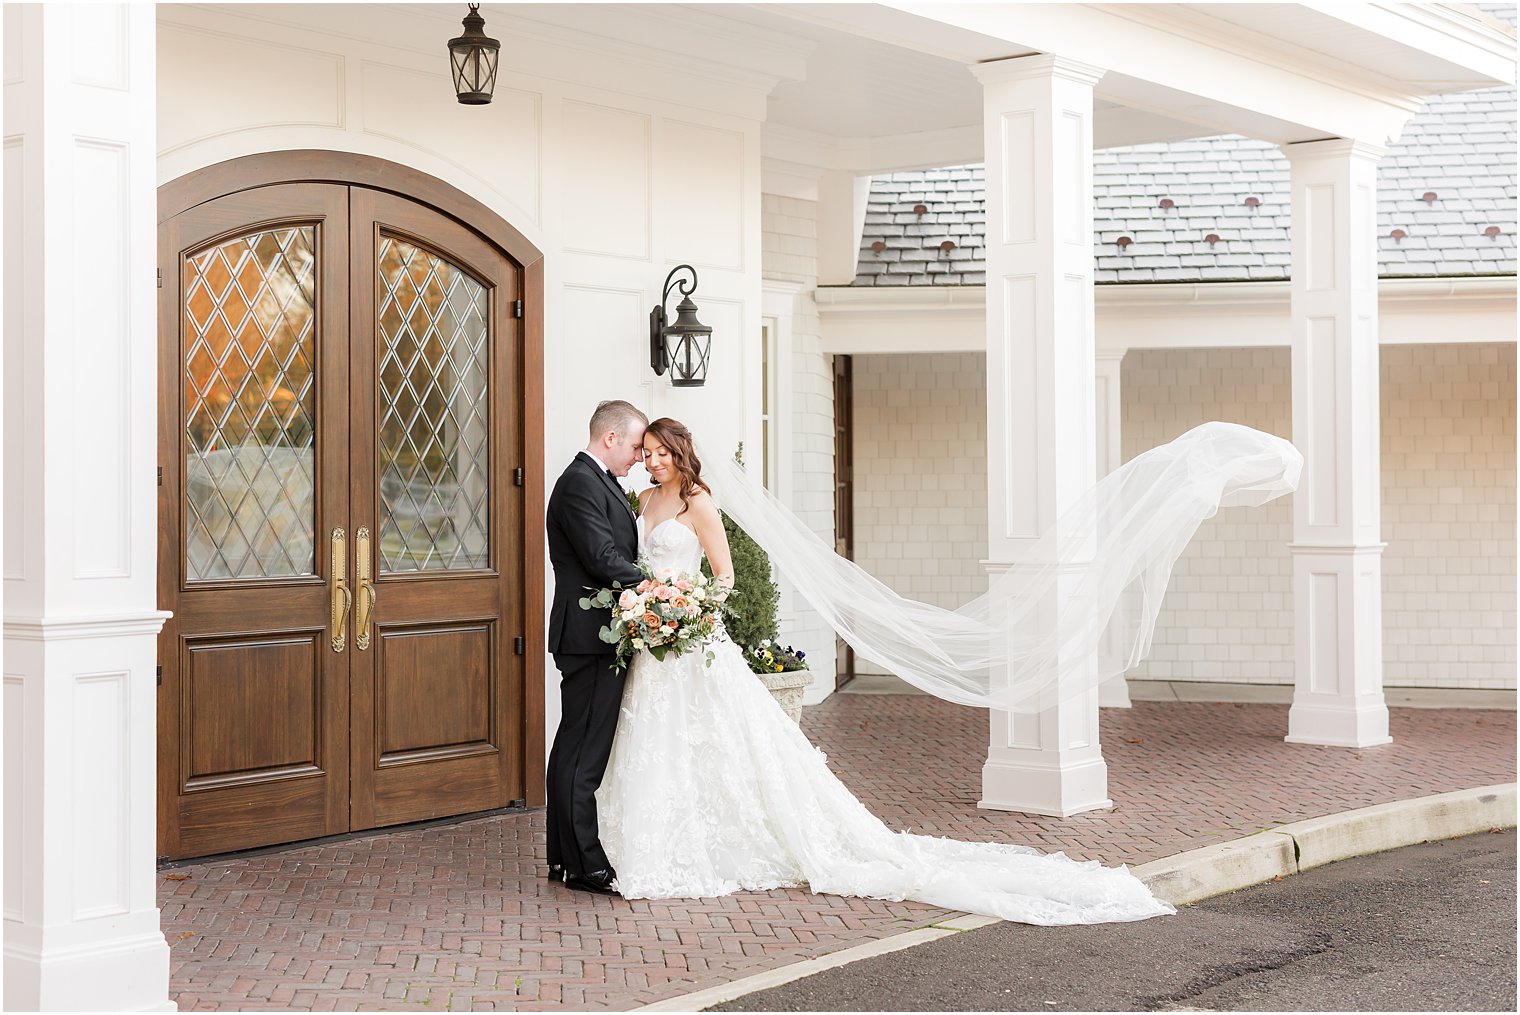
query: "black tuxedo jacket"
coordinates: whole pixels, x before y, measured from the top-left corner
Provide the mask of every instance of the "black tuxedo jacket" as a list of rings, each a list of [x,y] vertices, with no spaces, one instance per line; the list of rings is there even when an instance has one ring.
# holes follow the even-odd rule
[[[636,585],[644,576],[635,563],[638,553],[636,521],[624,491],[600,463],[584,451],[577,454],[553,487],[546,514],[548,547],[555,580],[548,635],[548,651],[561,654],[614,654],[615,646],[599,639],[599,630],[611,622],[611,610],[582,610],[578,601],[595,590],[610,587],[616,581],[624,587]]]

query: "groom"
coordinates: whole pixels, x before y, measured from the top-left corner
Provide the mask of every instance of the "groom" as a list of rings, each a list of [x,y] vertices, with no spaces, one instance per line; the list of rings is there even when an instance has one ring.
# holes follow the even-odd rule
[[[600,402],[591,418],[588,447],[577,454],[556,483],[547,507],[546,528],[555,581],[547,644],[561,675],[561,718],[549,758],[546,780],[548,876],[578,890],[612,895],[615,874],[599,840],[595,795],[609,761],[626,671],[613,668],[616,646],[602,641],[598,631],[611,622],[611,610],[582,610],[578,601],[595,589],[636,585],[644,576],[635,564],[638,552],[636,518],[618,482],[642,456],[647,417],[629,402],[618,400]]]

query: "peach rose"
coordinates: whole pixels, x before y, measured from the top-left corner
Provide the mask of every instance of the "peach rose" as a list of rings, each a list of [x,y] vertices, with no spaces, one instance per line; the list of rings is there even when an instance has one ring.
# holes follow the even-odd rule
[[[642,619],[645,626],[652,630],[657,630],[660,626],[661,620],[654,612],[646,612]]]
[[[686,597],[679,595],[674,595],[670,601],[670,605],[677,609],[685,610],[689,608],[690,602]]]

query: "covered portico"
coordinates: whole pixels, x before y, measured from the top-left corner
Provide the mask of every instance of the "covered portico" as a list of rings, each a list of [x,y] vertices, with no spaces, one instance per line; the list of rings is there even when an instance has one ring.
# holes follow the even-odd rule
[[[821,36],[833,31],[965,64],[980,86],[934,91],[940,117],[932,128],[836,141],[768,124],[767,155],[802,162],[821,147],[833,157],[819,183],[819,285],[853,281],[863,207],[859,189],[840,184],[868,173],[982,161],[986,164],[985,292],[988,572],[1027,561],[1027,550],[1091,481],[1117,465],[1117,358],[1096,348],[1092,247],[1092,149],[1232,132],[1278,143],[1292,164],[1292,277],[1288,330],[1292,349],[1293,440],[1308,460],[1293,508],[1295,687],[1288,741],[1365,748],[1389,741],[1382,682],[1377,274],[1374,234],[1377,160],[1427,95],[1514,80],[1514,45],[1505,27],[1470,8],[1375,5],[1341,10],[1220,5],[1178,7],[1039,5],[1002,9],[977,5],[903,5],[856,15],[841,6],[799,14]],[[1110,805],[1098,726],[1098,704],[1127,704],[1121,680],[1036,717],[994,713],[981,806],[1065,816]],[[946,317],[983,300],[956,293],[846,292],[852,319],[891,315],[894,299],[940,304]],[[848,343],[822,345],[825,352],[908,351],[900,341],[873,351],[867,323]],[[943,334],[923,328],[916,352],[944,349]],[[821,118],[828,104],[791,95],[796,107]],[[885,55],[854,54],[860,66],[886,67]]]

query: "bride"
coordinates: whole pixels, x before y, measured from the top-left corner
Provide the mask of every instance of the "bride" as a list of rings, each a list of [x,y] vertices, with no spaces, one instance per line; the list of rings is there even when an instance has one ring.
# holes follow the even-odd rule
[[[892,831],[861,804],[828,768],[826,756],[790,721],[749,668],[739,647],[721,633],[710,649],[657,660],[645,650],[630,665],[609,766],[596,797],[603,844],[616,872],[615,886],[625,898],[691,898],[804,886],[813,892],[919,902],[1026,923],[1046,925],[1132,921],[1175,912],[1129,871],[1006,843],[971,843]],[[645,465],[656,485],[639,496],[639,547],[651,568],[695,573],[706,555],[716,579],[732,588],[733,568],[720,513],[689,430],[671,418],[651,422],[644,436]],[[755,489],[712,460],[710,470],[724,477],[721,506],[773,556],[832,625],[851,641],[872,645],[872,618],[926,606],[899,599],[864,573],[801,545],[807,541],[784,528],[796,520],[774,506],[761,539]],[[911,637],[881,652],[898,673],[944,697],[984,706],[1009,699],[956,673],[984,663],[988,648],[960,651],[977,639],[960,636],[982,621],[936,610],[941,615],[932,634]],[[1138,574],[1144,591],[1155,592],[1145,568],[1170,569],[1171,559],[1143,554],[1117,590],[1082,593],[1106,619],[1131,578]],[[1272,467],[1242,473],[1236,456],[1220,489],[1263,491]],[[1065,635],[991,650],[1016,653],[1020,662],[1071,648]],[[1118,500],[1150,525],[1155,510],[1144,502],[1145,490],[1133,485]],[[1048,699],[1049,683],[1015,673],[1030,708]],[[1187,483],[1212,474],[1195,453],[1186,464]],[[1112,551],[1102,539],[1088,539],[1086,551],[1111,564]],[[1280,453],[1276,472],[1291,471],[1287,488],[1297,481],[1291,455]],[[1216,510],[1223,497],[1200,498],[1199,520]],[[1127,653],[1141,650],[1149,632],[1141,624]],[[1168,502],[1177,501],[1175,483],[1168,488]],[[830,570],[836,589],[821,585]],[[1019,589],[1032,588],[1027,573]]]

